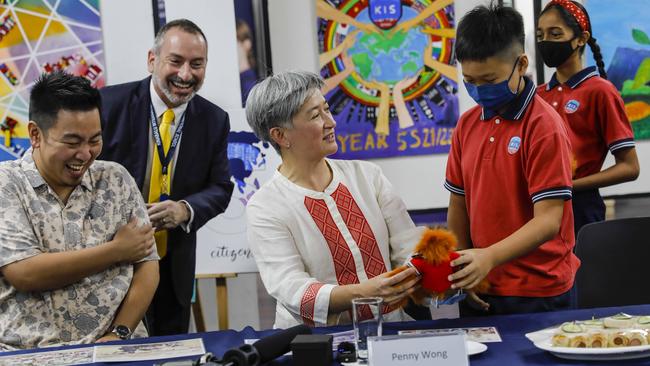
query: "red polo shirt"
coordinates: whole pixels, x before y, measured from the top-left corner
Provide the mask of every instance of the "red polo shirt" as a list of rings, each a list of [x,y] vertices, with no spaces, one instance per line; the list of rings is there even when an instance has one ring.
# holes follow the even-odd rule
[[[533,204],[544,199],[565,199],[563,219],[559,233],[553,238],[527,254],[496,267],[486,276],[491,284],[490,293],[494,295],[507,296],[548,297],[564,293],[572,287],[579,261],[572,251],[575,243],[571,202],[571,186],[570,143],[562,121],[553,108],[536,95],[534,83],[526,78],[525,89],[512,104],[508,111],[501,116],[477,106],[462,115],[454,132],[447,166],[445,187],[453,193],[465,196],[470,226],[471,239],[474,247],[479,248],[489,247],[512,234],[533,218]]]
[[[554,74],[549,82],[538,87],[538,93],[546,101],[559,113],[569,130],[569,135],[573,151],[572,162],[574,170],[573,178],[580,178],[600,172],[608,150],[613,153],[621,149],[634,148],[633,132],[630,123],[625,112],[624,103],[618,91],[612,83],[600,77],[596,67],[592,66],[584,69],[569,79],[566,83],[560,84]]]

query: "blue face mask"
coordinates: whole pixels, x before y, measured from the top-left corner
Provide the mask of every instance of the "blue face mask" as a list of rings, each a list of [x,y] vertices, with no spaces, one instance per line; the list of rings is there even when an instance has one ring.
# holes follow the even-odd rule
[[[497,110],[505,106],[513,100],[517,95],[521,81],[521,78],[520,78],[515,92],[511,91],[508,84],[513,74],[518,63],[519,57],[517,57],[511,73],[507,79],[496,84],[486,84],[478,86],[474,84],[464,81],[465,86],[470,96],[482,107],[491,110]]]

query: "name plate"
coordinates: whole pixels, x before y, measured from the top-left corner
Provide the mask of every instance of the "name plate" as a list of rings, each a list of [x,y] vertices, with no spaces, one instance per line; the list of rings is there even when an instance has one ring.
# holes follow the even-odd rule
[[[468,355],[465,340],[465,334],[461,332],[455,332],[442,335],[421,335],[368,337],[368,350],[369,364],[373,366],[403,365],[416,366],[422,365],[451,366],[465,366],[469,365]]]

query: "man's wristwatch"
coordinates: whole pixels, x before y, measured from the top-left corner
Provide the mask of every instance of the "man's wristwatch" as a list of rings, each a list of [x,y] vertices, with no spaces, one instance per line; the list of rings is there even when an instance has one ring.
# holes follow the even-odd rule
[[[129,327],[128,327],[124,325],[115,325],[110,327],[110,332],[114,334],[119,338],[123,340],[126,340],[130,338],[132,334],[132,332]]]

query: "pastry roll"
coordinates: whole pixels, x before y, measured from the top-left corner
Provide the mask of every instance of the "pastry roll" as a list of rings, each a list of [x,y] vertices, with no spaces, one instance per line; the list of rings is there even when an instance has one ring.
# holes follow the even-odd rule
[[[643,330],[630,330],[627,334],[629,341],[628,345],[631,346],[637,346],[648,345],[648,339],[647,341],[648,332]]]
[[[571,337],[569,344],[569,347],[576,348],[586,348],[587,346],[587,336],[583,334],[579,334]]]
[[[624,347],[629,345],[630,340],[626,332],[614,332],[610,334],[608,344],[609,347]]]
[[[589,334],[587,340],[587,347],[590,348],[604,348],[608,346],[608,337],[606,333],[602,332],[596,332]]]
[[[551,340],[552,346],[557,347],[569,347],[570,338],[566,335],[562,333],[558,333],[553,336]]]

